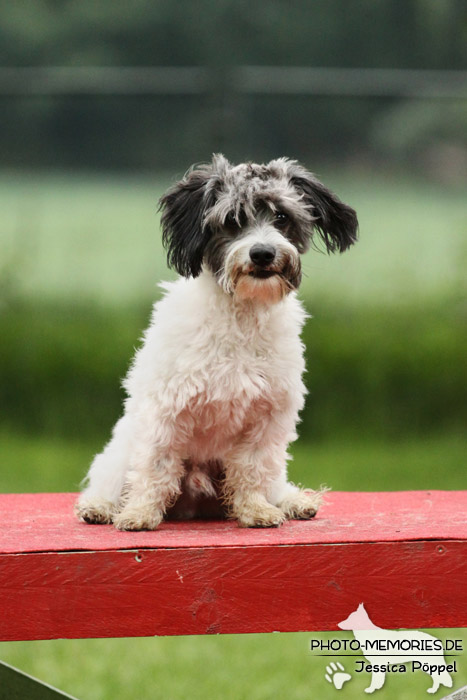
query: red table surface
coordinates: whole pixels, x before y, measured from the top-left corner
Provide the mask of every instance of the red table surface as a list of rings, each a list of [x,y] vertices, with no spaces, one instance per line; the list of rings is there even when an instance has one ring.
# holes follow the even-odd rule
[[[290,521],[276,529],[240,529],[235,521],[209,521],[165,522],[154,532],[120,532],[110,525],[89,525],[78,521],[72,509],[78,494],[68,493],[10,494],[0,495],[0,554],[17,553],[208,547],[213,547],[374,542],[389,542],[423,540],[467,539],[467,491],[411,491],[403,492],[328,492],[324,504],[315,518],[309,521]]]

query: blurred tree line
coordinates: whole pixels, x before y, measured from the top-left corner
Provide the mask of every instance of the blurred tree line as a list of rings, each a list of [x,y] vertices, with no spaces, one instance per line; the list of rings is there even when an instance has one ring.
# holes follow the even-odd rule
[[[467,366],[465,359],[467,328],[458,309],[440,302],[439,306],[399,308],[397,314],[392,310],[338,308],[331,303],[322,310],[320,321],[307,324],[302,335],[307,349],[307,365],[310,371],[305,378],[310,387],[299,431],[302,441],[349,437],[394,439],[409,435],[422,438],[446,432],[464,434],[467,408],[465,397]],[[46,434],[85,441],[104,437],[121,413],[124,394],[117,380],[126,374],[136,339],[147,324],[148,308],[110,309],[41,303],[31,307],[19,304],[4,307],[1,316],[3,341],[0,345],[0,410],[4,429],[34,434]]]
[[[453,154],[461,152],[467,124],[466,100],[414,100],[386,97],[331,97],[303,95],[260,95],[235,93],[228,75],[233,66],[250,65],[457,70],[465,68],[467,49],[467,6],[464,0],[272,0],[268,3],[242,0],[134,0],[130,3],[105,0],[21,0],[2,4],[0,11],[0,67],[57,66],[83,67],[104,66],[204,66],[210,70],[207,90],[198,94],[120,95],[13,95],[0,90],[2,118],[0,141],[3,165],[17,167],[69,167],[174,169],[209,157],[212,151],[224,150],[233,158],[265,158],[285,154],[312,162],[386,158],[390,156],[399,161],[422,157],[429,147],[450,148]]]

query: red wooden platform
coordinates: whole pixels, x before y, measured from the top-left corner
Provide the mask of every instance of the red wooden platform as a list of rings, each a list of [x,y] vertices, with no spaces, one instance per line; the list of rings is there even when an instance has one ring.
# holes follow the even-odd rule
[[[0,496],[0,640],[26,640],[37,639],[318,630],[338,630],[337,624],[363,602],[374,623],[385,628],[467,627],[467,492],[424,492],[358,493],[327,493],[326,502],[313,521],[290,521],[278,529],[240,529],[235,522],[167,522],[154,532],[118,532],[111,526],[88,525],[78,522],[72,512],[76,494],[13,494]]]

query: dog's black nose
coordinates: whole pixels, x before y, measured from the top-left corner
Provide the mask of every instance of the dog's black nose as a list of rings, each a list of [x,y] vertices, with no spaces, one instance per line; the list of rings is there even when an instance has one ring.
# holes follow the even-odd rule
[[[265,267],[274,261],[276,253],[275,249],[272,245],[264,244],[257,244],[251,247],[249,252],[250,258],[254,264],[260,267]]]

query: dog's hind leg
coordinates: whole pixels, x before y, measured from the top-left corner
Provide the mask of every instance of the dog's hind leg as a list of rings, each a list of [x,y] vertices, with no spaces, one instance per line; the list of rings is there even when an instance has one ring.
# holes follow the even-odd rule
[[[102,453],[95,456],[88,473],[84,481],[85,489],[79,498],[75,508],[78,517],[88,523],[111,523],[117,510],[129,465],[131,441],[131,422],[129,416],[125,415],[115,424],[112,437]]]

